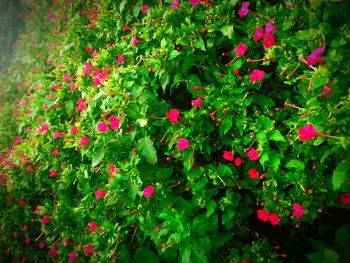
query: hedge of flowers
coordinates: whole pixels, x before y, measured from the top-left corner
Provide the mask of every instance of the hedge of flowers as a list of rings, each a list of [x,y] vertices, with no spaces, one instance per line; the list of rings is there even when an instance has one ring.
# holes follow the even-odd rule
[[[211,262],[349,262],[350,148],[349,114],[350,32],[347,2],[293,1],[182,0],[116,1],[109,0],[91,1],[58,0],[38,5],[27,21],[27,33],[22,36],[17,59],[1,82],[11,90],[17,90],[20,95],[11,103],[6,103],[4,94],[1,106],[6,116],[12,115],[13,129],[0,131],[5,138],[12,137],[11,145],[3,138],[0,159],[0,248],[2,261],[21,262]],[[6,127],[8,118],[1,118],[1,125]],[[41,21],[37,14],[45,14],[47,19]]]

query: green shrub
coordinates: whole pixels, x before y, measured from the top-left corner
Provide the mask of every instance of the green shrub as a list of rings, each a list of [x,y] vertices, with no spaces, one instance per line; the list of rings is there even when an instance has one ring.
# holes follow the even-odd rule
[[[348,222],[350,198],[349,171],[349,78],[349,29],[346,2],[292,1],[270,4],[266,1],[181,1],[178,7],[175,1],[63,1],[56,1],[47,9],[51,21],[22,40],[27,46],[37,40],[23,66],[29,70],[20,77],[26,92],[16,106],[18,133],[14,146],[1,156],[1,245],[4,259],[21,260],[24,256],[29,262],[74,260],[98,262],[279,262],[283,261],[344,262],[350,258],[346,245],[349,240]]]

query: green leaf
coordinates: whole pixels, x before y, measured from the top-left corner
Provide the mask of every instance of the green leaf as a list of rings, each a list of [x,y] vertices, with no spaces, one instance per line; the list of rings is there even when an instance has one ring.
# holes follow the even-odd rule
[[[225,135],[230,129],[232,126],[233,122],[233,118],[231,116],[227,116],[229,117],[224,118],[219,127],[219,131],[221,135]]]
[[[128,116],[129,114],[130,118],[135,119],[142,119],[143,117],[144,116],[140,114],[140,110],[138,105],[136,103],[130,102],[132,103],[129,103],[125,111]]]
[[[279,130],[275,130],[269,137],[270,140],[276,141],[280,141],[285,142],[285,140],[283,136],[282,135]]]
[[[297,170],[303,170],[305,169],[305,165],[302,161],[294,159],[289,161],[288,162],[285,167],[289,169],[295,168]]]
[[[213,214],[216,208],[216,202],[212,200],[210,200],[208,205],[206,206],[207,208],[207,214],[206,214],[208,218],[211,214]]]
[[[184,263],[190,263],[191,261],[190,262],[191,256],[191,245],[185,245],[180,248],[180,252],[181,262]]]
[[[332,181],[334,190],[338,190],[341,186],[349,177],[347,176],[347,172],[349,169],[349,165],[343,162],[339,164],[334,171],[332,178]]]
[[[234,39],[234,26],[232,25],[226,25],[224,26],[220,29],[220,30],[224,36],[225,36],[232,40]]]
[[[275,152],[271,151],[270,153],[269,151],[269,160],[273,169],[275,170],[273,171],[278,171],[280,164],[281,160],[283,157],[283,155],[277,152]]]
[[[206,51],[205,44],[203,40],[200,36],[198,36],[194,45],[194,47],[200,49],[204,51]]]
[[[155,164],[157,161],[157,157],[156,150],[153,145],[153,143],[149,136],[147,136],[139,141],[139,149],[141,154],[146,160],[148,162],[152,164]]]
[[[176,50],[172,50],[169,54],[168,60],[169,59],[170,60],[175,58],[181,54],[182,53]]]
[[[71,114],[73,112],[74,108],[74,104],[72,100],[68,100],[66,103],[66,110],[67,114]]]
[[[157,256],[153,251],[149,249],[144,247],[141,247],[136,250],[134,260],[133,262],[136,263],[153,262],[159,262],[159,258]]]
[[[95,153],[94,154],[92,158],[92,167],[94,167],[98,165],[104,157],[105,155],[105,149],[103,149]]]
[[[201,180],[200,178],[199,182],[194,183],[194,185],[192,189],[194,191],[198,191],[204,187],[208,182],[208,179],[205,177],[201,177]]]

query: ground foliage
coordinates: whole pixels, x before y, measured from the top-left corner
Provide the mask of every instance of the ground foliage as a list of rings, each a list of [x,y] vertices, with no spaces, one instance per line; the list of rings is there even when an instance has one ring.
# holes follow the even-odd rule
[[[16,59],[0,82],[8,90],[1,98],[1,128],[0,244],[2,261],[21,262],[73,261],[90,262],[345,262],[350,260],[349,247],[350,163],[349,99],[350,47],[349,6],[346,1],[184,1],[59,1],[32,5],[34,12],[26,20],[26,32],[21,38]]]

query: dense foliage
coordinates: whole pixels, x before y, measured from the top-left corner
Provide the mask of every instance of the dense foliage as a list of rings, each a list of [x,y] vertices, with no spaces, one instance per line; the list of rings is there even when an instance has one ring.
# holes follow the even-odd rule
[[[22,35],[16,60],[1,81],[4,87],[20,94],[13,104],[4,102],[12,96],[10,92],[2,96],[2,108],[1,129],[0,182],[0,235],[1,259],[14,262],[80,261],[85,262],[304,262],[345,262],[350,260],[349,243],[350,168],[349,91],[350,28],[346,1],[335,2],[286,0],[282,1],[206,1],[201,0],[163,1],[69,1],[57,0],[50,4],[39,4],[27,21],[27,33]]]

